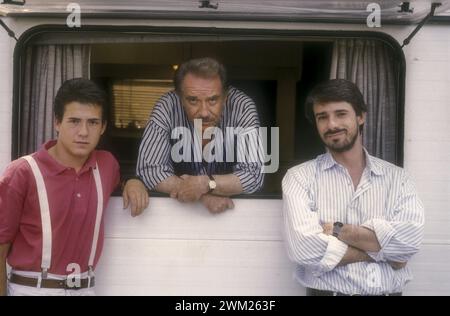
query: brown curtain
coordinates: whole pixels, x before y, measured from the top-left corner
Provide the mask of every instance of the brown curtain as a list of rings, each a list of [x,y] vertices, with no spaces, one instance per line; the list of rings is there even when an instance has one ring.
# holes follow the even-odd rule
[[[361,91],[368,107],[367,118],[363,133],[363,142],[369,153],[373,155],[393,163],[397,163],[396,147],[402,145],[397,143],[398,129],[397,123],[397,88],[398,84],[396,75],[397,71],[392,48],[380,41],[374,40],[352,39],[341,39],[334,42],[333,57],[331,71],[331,78],[346,79],[355,83]]]
[[[64,81],[70,79],[80,77],[89,78],[89,69],[90,45],[32,45],[27,50],[27,54],[24,69],[24,83],[20,116],[20,139],[19,154],[23,155],[31,153],[35,151],[46,141],[56,137],[53,124],[53,102],[57,91]]]

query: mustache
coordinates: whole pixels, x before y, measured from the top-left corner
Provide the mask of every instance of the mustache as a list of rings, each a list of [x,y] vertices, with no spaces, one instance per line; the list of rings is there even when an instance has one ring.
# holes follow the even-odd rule
[[[324,135],[327,136],[335,134],[341,132],[346,132],[346,129],[337,129],[333,130],[328,130],[327,133],[326,131]]]
[[[207,124],[214,123],[215,121],[215,119],[213,118],[196,118],[196,120],[201,120],[202,125],[203,124]]]

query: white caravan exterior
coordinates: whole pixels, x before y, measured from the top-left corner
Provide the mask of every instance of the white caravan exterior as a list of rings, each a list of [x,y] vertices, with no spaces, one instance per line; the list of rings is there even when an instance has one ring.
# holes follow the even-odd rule
[[[219,215],[212,215],[199,205],[183,205],[167,197],[150,197],[150,205],[140,217],[132,218],[123,210],[121,197],[112,197],[106,215],[106,237],[103,255],[97,270],[97,293],[101,295],[302,295],[306,292],[293,278],[294,265],[289,261],[284,247],[282,234],[281,199],[235,199],[235,209]],[[450,23],[445,21],[447,14],[443,11],[441,21],[426,24],[403,50],[406,63],[404,133],[404,166],[414,178],[419,194],[425,205],[426,217],[425,239],[421,250],[409,264],[415,278],[406,288],[404,295],[450,295],[450,161]],[[245,30],[281,30],[298,31],[305,30],[350,32],[355,31],[377,32],[387,34],[400,44],[412,32],[424,14],[411,23],[399,24],[382,22],[381,27],[370,28],[364,23],[333,23],[333,16],[326,22],[304,22],[281,15],[276,19],[230,19],[177,18],[174,14],[170,18],[119,17],[120,7],[108,13],[108,6],[92,7],[86,17],[81,16],[82,26],[140,26],[210,28]],[[13,129],[13,92],[17,83],[14,79],[14,52],[17,42],[0,28],[0,71],[1,75],[0,98],[0,171],[12,160]],[[65,25],[68,12],[56,6],[29,7],[41,14],[17,14],[20,7],[0,5],[2,19],[15,33],[17,38],[34,27],[45,25]],[[141,5],[143,1],[128,1],[126,6]]]

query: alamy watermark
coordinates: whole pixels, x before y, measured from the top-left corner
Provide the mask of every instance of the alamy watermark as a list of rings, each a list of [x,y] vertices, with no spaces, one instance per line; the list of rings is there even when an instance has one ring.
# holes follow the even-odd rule
[[[67,16],[66,23],[66,25],[71,28],[75,28],[73,27],[80,28],[81,26],[81,6],[77,3],[69,3],[66,8],[66,11],[71,13]]]
[[[267,127],[252,128],[234,127],[226,127],[224,131],[217,127],[209,127],[202,131],[202,119],[194,119],[194,136],[189,128],[185,127],[177,127],[172,130],[171,135],[171,139],[178,141],[172,146],[171,153],[171,157],[174,162],[223,162],[246,163],[259,163],[263,165],[261,173],[275,173],[279,167],[279,127],[270,127],[270,155],[268,152],[268,140],[269,136]],[[203,140],[211,140],[203,147]]]
[[[366,20],[367,24],[368,27],[372,28],[377,27],[381,27],[381,8],[379,4],[377,3],[369,3],[366,9],[367,12],[371,12],[368,16]]]
[[[80,288],[81,286],[81,268],[79,264],[75,263],[71,263],[67,265],[66,270],[67,272],[71,272],[67,277],[66,284],[68,288]]]

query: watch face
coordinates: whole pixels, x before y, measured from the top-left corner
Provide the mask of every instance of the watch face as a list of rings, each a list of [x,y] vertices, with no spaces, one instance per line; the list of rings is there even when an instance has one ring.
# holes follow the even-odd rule
[[[332,235],[336,237],[338,237],[339,234],[342,227],[343,227],[343,223],[339,222],[335,222],[333,225],[333,231]]]
[[[209,181],[209,186],[210,190],[214,190],[216,187],[216,182],[212,180]]]

